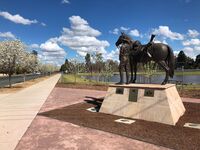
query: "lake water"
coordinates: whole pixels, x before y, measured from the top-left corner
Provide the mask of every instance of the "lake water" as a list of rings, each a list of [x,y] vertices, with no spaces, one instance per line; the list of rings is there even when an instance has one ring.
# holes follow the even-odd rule
[[[190,83],[196,84],[200,84],[200,75],[183,75],[185,76],[179,75],[174,75],[173,79],[170,78],[171,82],[173,83],[175,81],[179,81],[185,84],[192,84]],[[166,75],[154,75],[150,78],[147,77],[143,75],[137,75],[137,79],[136,82],[139,83],[160,83],[164,80],[165,76]],[[105,79],[105,77],[99,76],[82,76],[83,78],[90,79],[97,81],[102,81],[115,82],[119,82],[120,78],[118,74],[116,74],[114,75],[108,79]],[[124,82],[125,80],[125,74],[124,76]]]

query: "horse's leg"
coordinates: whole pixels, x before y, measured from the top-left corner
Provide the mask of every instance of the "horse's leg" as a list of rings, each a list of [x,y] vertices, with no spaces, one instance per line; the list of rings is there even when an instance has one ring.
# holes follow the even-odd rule
[[[128,65],[126,63],[125,67],[126,77],[126,84],[129,84],[129,78]]]
[[[132,83],[135,83],[136,82],[137,70],[137,63],[134,63],[134,79]]]
[[[130,61],[130,68],[131,74],[131,78],[129,82],[129,83],[133,83],[133,63],[134,62]]]
[[[123,74],[122,65],[120,61],[119,68],[117,69],[119,69],[120,81],[116,84],[123,84]]]
[[[161,61],[157,63],[165,70],[166,74],[164,81],[163,80],[162,85],[165,85],[167,82],[169,78],[169,68],[166,63],[165,61]]]

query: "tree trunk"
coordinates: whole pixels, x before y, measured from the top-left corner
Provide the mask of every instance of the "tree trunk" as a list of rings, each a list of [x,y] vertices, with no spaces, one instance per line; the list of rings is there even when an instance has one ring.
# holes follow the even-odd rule
[[[76,72],[74,75],[75,79],[75,84],[76,82]]]
[[[12,87],[11,80],[11,74],[9,72],[9,87],[11,88]]]
[[[91,78],[90,81],[92,81],[93,74],[93,70],[92,65],[91,63],[90,70],[91,74]]]
[[[26,74],[27,73],[24,73],[23,78],[24,82],[27,80],[25,79],[26,77],[25,78]]]

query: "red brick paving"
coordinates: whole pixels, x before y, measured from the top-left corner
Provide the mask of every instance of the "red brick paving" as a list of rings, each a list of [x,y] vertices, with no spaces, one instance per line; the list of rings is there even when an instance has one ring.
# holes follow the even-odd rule
[[[111,149],[122,150],[124,149],[129,150],[143,150],[149,149],[153,150],[166,149],[166,148],[136,140],[131,139],[117,135],[105,132],[79,126],[66,122],[61,121],[54,119],[48,118],[41,116],[36,116],[31,125],[22,138],[16,148],[16,150],[44,150],[48,149],[59,150],[65,149],[76,150],[76,149],[83,150],[113,150]],[[85,96],[97,97],[101,97],[105,96],[106,91],[82,90],[78,89],[60,88],[55,87],[51,93],[47,100],[39,112],[43,112],[81,102],[84,100]]]

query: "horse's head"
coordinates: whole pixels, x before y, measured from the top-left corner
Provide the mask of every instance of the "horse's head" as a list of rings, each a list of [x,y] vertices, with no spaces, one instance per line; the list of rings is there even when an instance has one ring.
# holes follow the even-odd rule
[[[129,36],[122,32],[117,41],[115,44],[117,47],[121,44],[126,43],[130,44],[131,42],[131,38]]]

